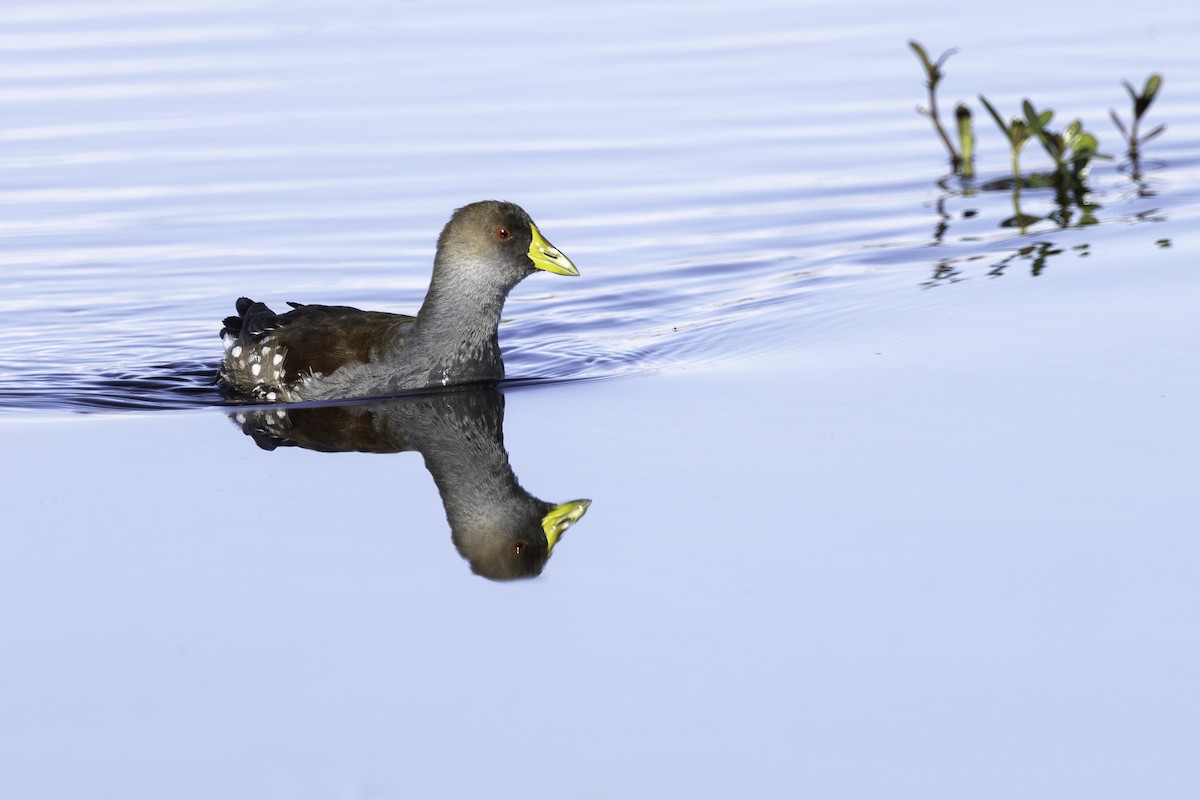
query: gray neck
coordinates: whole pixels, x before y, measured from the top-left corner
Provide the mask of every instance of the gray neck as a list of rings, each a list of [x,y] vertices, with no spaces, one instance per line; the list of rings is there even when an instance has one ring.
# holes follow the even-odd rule
[[[408,336],[413,344],[431,354],[429,383],[433,384],[502,379],[504,373],[498,343],[498,328],[504,303],[510,287],[490,287],[465,279],[462,274],[452,274],[436,261],[433,276],[414,328]],[[491,265],[479,265],[479,269],[488,269]]]

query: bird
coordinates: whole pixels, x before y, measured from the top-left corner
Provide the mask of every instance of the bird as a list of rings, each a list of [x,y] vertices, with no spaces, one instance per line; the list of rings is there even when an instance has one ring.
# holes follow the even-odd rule
[[[494,386],[474,386],[366,402],[241,409],[229,415],[232,421],[262,449],[271,451],[281,447],[298,447],[320,452],[420,453],[441,497],[454,546],[476,575],[497,581],[538,576],[565,535],[586,513],[592,501],[584,498],[555,504],[538,498],[522,487],[511,465],[503,437],[505,398]],[[413,526],[404,509],[389,506],[381,500],[378,509],[365,506],[345,509],[349,519],[380,519],[408,534]]]
[[[500,381],[505,375],[497,334],[505,297],[520,281],[539,270],[562,276],[579,276],[577,267],[542,235],[527,212],[514,203],[491,200],[472,203],[455,210],[439,235],[428,292],[416,316],[379,311],[366,311],[347,306],[288,303],[292,310],[278,314],[263,303],[243,297],[236,301],[237,314],[224,319],[220,335],[225,347],[217,383],[227,396],[261,402],[292,402],[380,397],[412,390]]]

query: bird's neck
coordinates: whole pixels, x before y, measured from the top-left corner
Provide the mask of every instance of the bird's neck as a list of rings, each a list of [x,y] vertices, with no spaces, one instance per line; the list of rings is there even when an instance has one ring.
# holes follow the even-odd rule
[[[485,287],[460,279],[452,282],[436,263],[434,273],[424,302],[418,314],[414,334],[424,348],[443,355],[448,362],[440,365],[448,370],[447,382],[461,382],[475,380],[497,380],[504,377],[498,342],[498,328],[507,291],[505,287]],[[433,376],[433,384],[440,379]]]

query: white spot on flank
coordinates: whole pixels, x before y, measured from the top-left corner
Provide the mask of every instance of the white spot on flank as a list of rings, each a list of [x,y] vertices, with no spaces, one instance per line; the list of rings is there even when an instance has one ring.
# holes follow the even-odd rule
[[[261,364],[255,363],[251,365],[251,371],[252,375],[257,376],[261,373]]]
[[[269,401],[275,401],[277,398],[277,392],[268,392],[265,398]]]
[[[273,358],[273,364],[277,366],[281,364],[283,360],[283,356],[277,353]]]
[[[242,347],[239,345],[233,347],[230,353],[234,358],[240,357],[242,353]]]

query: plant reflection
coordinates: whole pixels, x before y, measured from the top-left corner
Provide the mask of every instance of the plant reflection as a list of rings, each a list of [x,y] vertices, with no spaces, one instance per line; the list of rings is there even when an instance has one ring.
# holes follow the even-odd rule
[[[1014,263],[1026,262],[1030,263],[1030,275],[1035,277],[1043,273],[1050,258],[1061,255],[1069,251],[1082,258],[1090,255],[1090,247],[1087,243],[1065,248],[1051,241],[1038,241],[1018,248],[1001,258],[991,263],[986,274],[991,277],[1000,277]],[[922,285],[929,286],[941,283],[952,283],[965,279],[956,259],[942,259],[936,264],[931,278]],[[978,260],[983,257],[976,257],[968,260]]]
[[[936,182],[942,193],[936,201],[937,222],[931,239],[934,244],[943,244],[950,232],[955,215],[946,209],[950,202],[960,198],[982,198],[980,193],[1010,193],[1014,214],[998,222],[1000,228],[1018,228],[1024,234],[1030,226],[1043,221],[1050,222],[1058,229],[1080,228],[1098,224],[1096,212],[1103,207],[1094,200],[1087,183],[1068,184],[1061,182],[1043,180],[1043,176],[1035,174],[1019,181],[1009,178],[994,180],[976,186],[973,182],[962,181],[957,188],[951,185],[949,176]],[[1022,190],[1053,189],[1053,208],[1042,217],[1023,212],[1021,204],[1021,194]],[[979,209],[967,209],[962,212],[962,219],[969,220],[979,216]]]
[[[1051,241],[1055,231],[1079,230],[1099,224],[1097,213],[1102,207],[1094,198],[1086,182],[1072,184],[1051,180],[1035,173],[1017,182],[1010,177],[981,183],[948,175],[936,183],[941,191],[932,208],[937,216],[930,243],[935,246],[951,245],[955,242],[983,241],[991,237],[979,224],[986,221],[984,211],[995,207],[992,198],[1006,194],[1011,198],[1013,214],[991,224],[1003,229],[1017,229],[1021,234],[1046,238],[1013,249],[998,258],[979,254],[962,257],[944,257],[936,260],[931,277],[922,285],[931,286],[965,279],[964,270],[969,262],[985,262],[988,276],[1000,276],[1015,262],[1029,261],[1033,277],[1043,273],[1052,257],[1065,255],[1088,256],[1092,245],[1083,243],[1068,246]],[[1144,201],[1157,195],[1157,190],[1146,174],[1146,165],[1128,159],[1121,167],[1121,172],[1129,176],[1128,193],[1122,197]],[[1164,222],[1168,216],[1156,206],[1127,213],[1119,218],[1128,222]],[[1029,214],[1021,205],[1023,191],[1027,193],[1037,189],[1043,202],[1051,200],[1050,208],[1039,215]],[[1152,164],[1151,169],[1161,168],[1162,164]],[[967,202],[976,207],[961,208]]]
[[[322,452],[421,453],[441,496],[455,546],[476,574],[498,581],[539,575],[564,532],[584,515],[591,500],[575,500],[557,505],[538,499],[523,489],[514,474],[503,441],[504,397],[493,388],[480,388],[426,394],[376,403],[335,406],[297,406],[241,411],[229,415],[264,450],[290,445]]]

